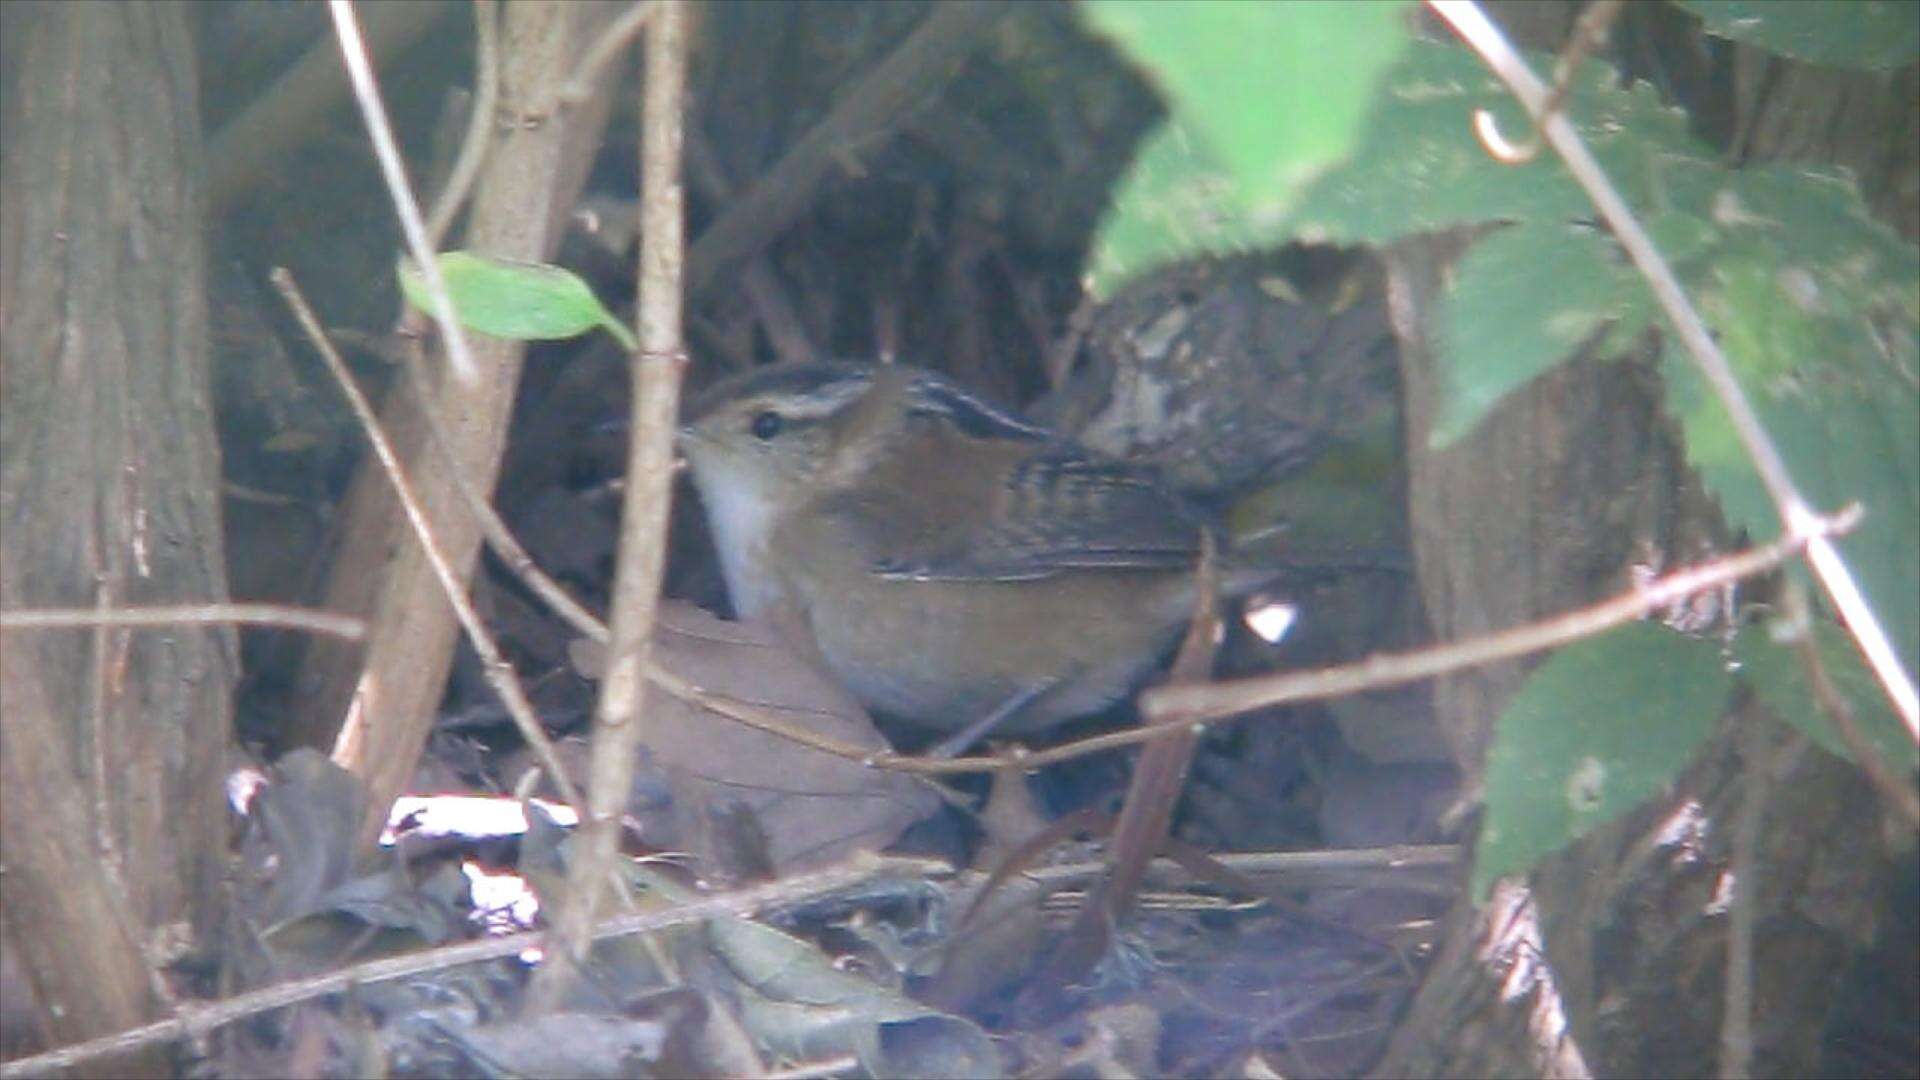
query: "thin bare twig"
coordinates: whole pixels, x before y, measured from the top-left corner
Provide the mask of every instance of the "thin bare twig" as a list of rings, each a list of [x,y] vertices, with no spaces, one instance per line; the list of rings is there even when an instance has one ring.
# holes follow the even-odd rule
[[[1461,853],[1457,844],[1433,844],[1429,845],[1402,845],[1376,848],[1278,852],[1230,852],[1212,856],[1224,866],[1244,875],[1313,878],[1357,870],[1402,871],[1447,869],[1457,865]],[[1035,867],[1022,871],[1023,876],[1049,886],[1071,884],[1093,878],[1107,870],[1105,862],[1086,862]],[[1176,861],[1163,856],[1153,860],[1148,869],[1151,875],[1180,876],[1184,871]]]
[[[1724,1080],[1745,1080],[1753,1074],[1753,975],[1754,943],[1759,909],[1761,860],[1758,852],[1765,807],[1776,769],[1803,746],[1803,736],[1788,728],[1787,741],[1776,748],[1767,725],[1750,725],[1740,733],[1739,745],[1743,762],[1741,791],[1732,830],[1730,867],[1725,871],[1731,883],[1727,952],[1723,980],[1723,1013],[1719,1036],[1718,1073]]]
[[[484,676],[501,699],[521,735],[552,774],[556,791],[578,813],[582,802],[512,669],[475,611],[458,574],[435,536],[397,454],[365,397],[351,376],[286,268],[275,267],[270,277],[340,386],[369,439],[435,575],[481,661]]]
[[[331,42],[317,42],[241,112],[212,135],[206,147],[208,201],[213,210],[225,209],[261,179],[274,174],[299,148],[311,142],[317,124],[349,95],[349,86]],[[406,3],[381,3],[364,12],[364,36],[376,61],[387,62],[407,50],[447,12],[447,0],[416,0]]]
[[[565,105],[578,105],[589,99],[594,93],[594,84],[601,70],[624,50],[654,17],[658,9],[657,0],[643,0],[632,5],[604,30],[580,62],[573,76],[559,91],[559,100]]]
[[[925,20],[894,51],[845,92],[829,113],[792,147],[774,168],[757,179],[699,238],[688,255],[687,293],[696,298],[735,260],[758,249],[792,222],[811,202],[820,182],[855,149],[864,147],[893,130],[911,106],[920,101],[952,73],[1009,7],[1000,0],[958,0],[933,6]]]
[[[476,35],[475,87],[465,134],[455,161],[427,219],[426,230],[429,250],[439,250],[456,217],[466,201],[484,158],[493,128],[498,97],[499,67],[497,36],[498,23],[495,0],[472,0]]]
[[[166,1041],[197,1037],[231,1022],[353,987],[435,972],[459,965],[519,955],[526,950],[547,947],[550,931],[530,931],[456,944],[362,963],[320,975],[267,986],[206,1006],[182,1005],[179,1016],[0,1064],[0,1080],[42,1075],[80,1063]],[[640,934],[718,918],[743,918],[831,894],[891,872],[923,873],[925,862],[861,855],[841,866],[733,892],[718,894],[661,910],[627,914],[600,921],[591,932],[595,940]]]
[[[0,611],[0,630],[68,629],[96,627],[155,627],[185,624],[246,624],[296,629],[357,640],[364,636],[366,627],[363,619],[326,611],[265,604],[219,604],[167,605],[112,609],[20,609]]]
[[[436,260],[393,133],[378,92],[374,75],[350,0],[329,0],[329,9],[354,92],[411,254],[419,269],[433,303],[433,315],[441,331],[454,377],[464,386],[473,387],[479,383],[479,368],[454,317],[454,307]]]
[[[621,533],[616,562],[606,671],[602,679],[592,728],[588,812],[574,841],[567,882],[555,921],[555,947],[532,987],[534,1010],[550,1009],[560,1001],[588,951],[594,915],[605,882],[612,879],[621,819],[630,795],[632,775],[646,717],[643,713],[644,674],[650,663],[672,504],[674,443],[685,359],[683,345],[684,193],[682,159],[687,66],[692,14],[684,0],[662,0],[647,34],[641,160],[643,202],[637,308],[640,349],[631,357],[633,397]]]
[[[1854,506],[1832,517],[1815,517],[1806,533],[1789,533],[1769,543],[1671,574],[1604,601],[1545,620],[1451,644],[1395,654],[1380,654],[1355,664],[1309,672],[1261,676],[1226,683],[1158,687],[1142,696],[1142,713],[1157,724],[1202,722],[1271,705],[1382,688],[1561,646],[1642,617],[1669,604],[1780,565],[1819,538],[1844,532],[1859,520],[1860,510]]]
[[[1754,411],[1727,360],[1665,260],[1564,114],[1542,115],[1548,91],[1501,32],[1472,0],[1428,0],[1429,7],[1452,27],[1521,101],[1636,265],[1700,371],[1726,411],[1731,424],[1780,517],[1784,535],[1807,535],[1806,560],[1913,738],[1920,742],[1920,693],[1834,543],[1804,526],[1818,516],[1797,488],[1783,458]]]
[[[483,537],[505,566],[569,625],[592,640],[604,644],[609,640],[606,626],[537,565],[454,456],[451,442],[425,378],[425,365],[418,339],[412,337],[401,347],[401,360],[427,430],[428,441],[447,463],[447,473],[480,528]]]

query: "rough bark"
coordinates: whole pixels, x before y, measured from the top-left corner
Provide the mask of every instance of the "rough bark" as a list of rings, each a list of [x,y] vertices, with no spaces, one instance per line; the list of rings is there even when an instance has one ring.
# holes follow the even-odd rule
[[[1401,349],[1408,429],[1410,517],[1423,596],[1436,638],[1451,640],[1512,626],[1601,598],[1626,584],[1626,568],[1647,547],[1679,557],[1697,551],[1708,519],[1697,489],[1687,484],[1676,438],[1657,418],[1657,387],[1645,366],[1589,358],[1564,366],[1508,400],[1473,433],[1445,451],[1427,448],[1437,397],[1431,333],[1448,263],[1466,246],[1462,237],[1409,242],[1389,253],[1390,310]],[[1501,976],[1480,964],[1476,944],[1489,927],[1463,910],[1454,917],[1451,951],[1436,964],[1389,1067],[1414,1073],[1516,1075],[1555,1070],[1528,1036],[1528,1002],[1506,1003],[1495,991]],[[1493,665],[1439,681],[1435,709],[1471,790],[1476,789],[1494,719],[1533,665],[1518,662]]]
[[[81,607],[221,601],[227,594],[219,516],[219,464],[211,420],[203,268],[204,202],[194,66],[184,8],[158,4],[8,5],[5,152],[0,157],[0,301],[5,343],[0,385],[0,605]],[[22,952],[56,1039],[79,1038],[152,1017],[139,939],[211,930],[224,839],[223,772],[237,659],[231,629],[186,628],[4,634],[5,788],[3,910],[10,941]]]

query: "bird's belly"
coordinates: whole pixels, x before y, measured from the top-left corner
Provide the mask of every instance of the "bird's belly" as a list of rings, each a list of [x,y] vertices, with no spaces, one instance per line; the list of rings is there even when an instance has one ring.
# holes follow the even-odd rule
[[[1160,656],[1173,631],[1138,618],[1068,625],[1065,605],[1051,602],[1064,581],[1030,582],[889,582],[885,601],[864,605],[808,604],[808,614],[817,642],[837,678],[868,706],[916,726],[956,731],[1020,694],[1051,683],[999,729],[1011,733],[1039,731],[1064,720],[1099,711],[1129,691]]]

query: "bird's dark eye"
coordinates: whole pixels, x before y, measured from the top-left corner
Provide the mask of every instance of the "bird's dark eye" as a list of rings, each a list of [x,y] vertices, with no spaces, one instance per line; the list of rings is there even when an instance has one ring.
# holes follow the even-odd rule
[[[755,415],[750,424],[750,430],[754,437],[764,441],[773,439],[783,430],[784,418],[777,411],[765,410]]]

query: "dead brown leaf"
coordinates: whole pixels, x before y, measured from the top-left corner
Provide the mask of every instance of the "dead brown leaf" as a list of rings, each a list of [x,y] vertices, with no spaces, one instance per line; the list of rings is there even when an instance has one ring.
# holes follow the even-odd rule
[[[834,863],[856,850],[878,850],[939,806],[938,796],[921,781],[797,744],[654,690],[647,701],[656,718],[649,725],[645,763],[667,780],[671,838],[653,837],[656,842],[688,850],[716,869],[766,866],[779,874]],[[793,633],[766,624],[724,621],[688,604],[670,601],[662,607],[654,649],[654,662],[704,690],[778,714],[794,724],[847,743],[884,750],[887,744],[860,705],[828,676],[790,644]],[[596,675],[589,658],[576,657],[576,668]]]

